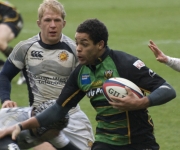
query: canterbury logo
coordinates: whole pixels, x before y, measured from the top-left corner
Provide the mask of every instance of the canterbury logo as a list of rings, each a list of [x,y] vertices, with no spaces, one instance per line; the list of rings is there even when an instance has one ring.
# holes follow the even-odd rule
[[[44,52],[40,51],[32,51],[31,54],[32,57],[44,57],[40,54]]]

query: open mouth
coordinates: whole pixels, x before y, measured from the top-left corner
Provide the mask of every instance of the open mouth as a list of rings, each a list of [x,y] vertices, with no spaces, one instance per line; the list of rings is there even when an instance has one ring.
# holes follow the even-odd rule
[[[56,32],[49,32],[50,35],[56,35]]]
[[[82,56],[78,56],[79,61],[80,60],[83,60],[83,57]]]

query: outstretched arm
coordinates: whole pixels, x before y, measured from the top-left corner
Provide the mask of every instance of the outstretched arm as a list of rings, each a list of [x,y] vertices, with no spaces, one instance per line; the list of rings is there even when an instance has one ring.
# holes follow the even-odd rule
[[[25,121],[20,124],[12,125],[14,126],[7,127],[3,129],[0,129],[0,139],[8,135],[12,135],[12,139],[15,140],[16,140],[17,136],[20,134],[21,130],[25,129],[29,129],[39,127],[39,124],[36,118],[34,117],[31,118]]]
[[[180,59],[178,58],[173,58],[166,55],[162,52],[152,40],[150,40],[150,42],[148,46],[152,51],[154,54],[157,60],[158,61],[162,63],[164,63],[173,69],[180,72]]]
[[[70,108],[64,107],[61,106],[56,103],[55,104],[45,110],[41,113],[34,117],[32,117],[29,119],[20,123],[20,125],[16,125],[0,130],[0,138],[1,138],[7,135],[12,135],[12,136],[13,141],[19,134],[21,130],[37,128],[41,126],[41,127],[43,126],[45,127],[52,124],[53,123],[55,123],[61,120],[68,112]]]

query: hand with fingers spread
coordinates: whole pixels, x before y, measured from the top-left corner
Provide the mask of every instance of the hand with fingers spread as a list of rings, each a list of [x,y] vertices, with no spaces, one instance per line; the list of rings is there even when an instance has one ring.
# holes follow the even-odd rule
[[[150,40],[150,43],[148,45],[149,48],[151,49],[155,56],[157,61],[158,61],[165,64],[175,70],[179,72],[180,72],[180,59],[178,58],[171,57],[164,54],[152,40]]]
[[[125,88],[128,94],[126,94],[128,95],[122,98],[116,97],[112,97],[110,98],[114,101],[112,102],[109,101],[110,104],[115,108],[120,110],[121,111],[129,111],[141,109],[147,108],[149,105],[149,101],[147,97],[139,98],[133,94],[133,93],[130,88],[126,87]]]
[[[162,63],[167,63],[168,62],[168,58],[158,47],[151,39],[150,42],[148,45],[149,48],[151,49],[155,56],[157,60],[158,61]]]

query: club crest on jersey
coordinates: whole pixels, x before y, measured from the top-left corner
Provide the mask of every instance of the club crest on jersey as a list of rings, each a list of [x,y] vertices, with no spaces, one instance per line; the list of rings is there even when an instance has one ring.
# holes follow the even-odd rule
[[[112,76],[113,78],[113,71],[112,70],[108,70],[104,72],[104,77],[107,79],[111,78]]]
[[[81,81],[81,82],[83,85],[88,84],[90,84],[91,83],[90,76],[89,74],[82,74]]]
[[[134,65],[134,66],[140,70],[141,68],[145,66],[144,62],[140,61],[142,60],[138,60],[132,64]]]
[[[67,61],[69,57],[69,55],[66,51],[62,51],[58,56],[60,61]]]

